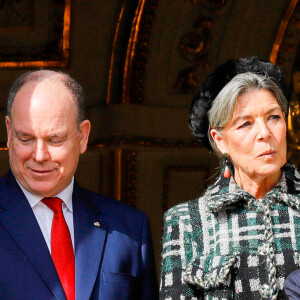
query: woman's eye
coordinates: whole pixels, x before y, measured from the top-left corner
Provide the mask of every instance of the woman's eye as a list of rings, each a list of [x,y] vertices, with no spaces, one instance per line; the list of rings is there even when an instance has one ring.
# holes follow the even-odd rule
[[[244,122],[241,126],[240,124],[239,128],[243,128],[248,126],[252,124],[248,121],[246,122]]]
[[[271,114],[270,119],[275,120],[280,119],[280,116],[278,115],[272,115]]]

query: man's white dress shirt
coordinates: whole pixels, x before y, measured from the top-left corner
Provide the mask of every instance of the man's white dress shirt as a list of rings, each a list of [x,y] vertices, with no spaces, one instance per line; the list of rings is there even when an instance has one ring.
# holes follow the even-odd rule
[[[30,205],[37,220],[50,252],[51,254],[51,231],[53,216],[54,215],[53,211],[42,202],[43,197],[38,196],[31,193],[24,189],[19,182],[18,182]],[[74,177],[68,187],[53,197],[58,197],[63,201],[62,206],[63,213],[68,227],[70,232],[73,248],[74,250],[74,233],[73,216],[72,197],[74,182]]]

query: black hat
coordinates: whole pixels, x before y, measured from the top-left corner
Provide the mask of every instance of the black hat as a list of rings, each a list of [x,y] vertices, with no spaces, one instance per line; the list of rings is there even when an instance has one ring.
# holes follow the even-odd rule
[[[226,84],[232,80],[236,75],[241,73],[250,72],[269,77],[278,85],[286,99],[289,103],[290,97],[290,93],[284,81],[283,73],[279,68],[269,61],[261,60],[256,57],[252,57],[250,58],[232,59],[217,68],[206,80],[195,98],[192,102],[190,109],[189,125],[193,133],[197,138],[200,141],[207,147],[211,149],[208,137],[208,127],[209,129],[208,113],[212,106],[213,101]]]

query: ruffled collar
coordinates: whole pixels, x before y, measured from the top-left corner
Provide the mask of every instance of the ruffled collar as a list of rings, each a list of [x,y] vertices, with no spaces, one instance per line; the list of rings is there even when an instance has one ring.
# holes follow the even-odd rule
[[[251,209],[259,212],[263,212],[266,206],[271,206],[279,202],[284,203],[296,210],[300,210],[300,174],[293,164],[289,162],[282,168],[282,175],[276,187],[267,193],[265,199],[255,199],[252,195],[245,191],[237,185],[232,177],[228,179],[220,176],[216,183],[208,189],[205,199],[208,199],[206,203],[208,210],[214,213],[231,208],[241,204],[247,205]]]

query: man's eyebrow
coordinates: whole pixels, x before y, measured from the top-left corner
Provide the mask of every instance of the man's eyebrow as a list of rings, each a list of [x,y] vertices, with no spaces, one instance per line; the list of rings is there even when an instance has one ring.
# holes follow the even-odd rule
[[[15,134],[18,136],[33,136],[30,134],[25,132],[14,130]]]
[[[56,133],[54,134],[50,134],[49,137],[61,137],[67,135],[63,133]]]
[[[65,133],[55,133],[53,134],[49,134],[49,135],[45,137],[48,138],[66,138],[67,136],[67,134]],[[21,137],[28,136],[33,137],[33,135],[29,133],[21,131],[14,130],[15,134],[17,137]]]
[[[58,134],[60,133],[56,134],[51,134],[47,137],[51,139],[52,138],[67,138],[68,135],[65,133]]]

